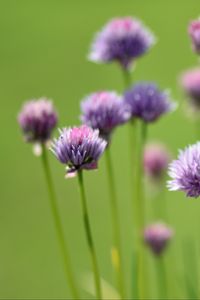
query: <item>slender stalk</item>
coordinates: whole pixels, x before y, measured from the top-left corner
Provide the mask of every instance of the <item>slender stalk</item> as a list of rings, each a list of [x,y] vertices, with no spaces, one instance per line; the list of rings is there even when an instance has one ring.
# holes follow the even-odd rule
[[[144,199],[143,176],[143,158],[144,146],[146,141],[147,133],[147,127],[146,123],[142,122],[141,125],[140,143],[138,143],[137,156],[138,158],[136,167],[135,182],[135,199],[134,197],[135,204],[134,202],[135,206],[134,216],[136,221],[136,236],[138,248],[137,250],[138,254],[138,292],[140,300],[145,298],[145,285],[146,287],[145,275],[144,268],[145,270],[144,251],[143,246],[141,242],[141,234],[144,227],[145,219],[145,203]]]
[[[158,299],[164,299],[168,298],[167,280],[166,279],[165,266],[164,262],[163,257],[157,257],[156,260],[156,265],[157,279],[158,295]]]
[[[115,258],[114,261],[114,265],[117,275],[118,284],[122,300],[123,299],[125,299],[124,275],[123,273],[122,262],[121,240],[120,235],[120,224],[118,208],[116,190],[115,186],[113,168],[111,158],[110,147],[108,146],[105,152],[107,170],[108,182],[110,198],[111,212],[112,218],[113,236],[113,240],[114,244],[113,253]]]
[[[61,222],[57,205],[56,196],[55,192],[51,175],[51,173],[48,160],[47,153],[45,146],[43,144],[42,151],[42,162],[46,179],[49,196],[50,204],[54,221],[56,231],[58,240],[63,258],[64,266],[67,282],[68,282],[74,299],[80,299],[74,276],[72,269],[70,257],[67,245],[65,240]]]
[[[89,220],[89,216],[88,211],[86,197],[84,185],[83,176],[81,169],[78,173],[78,178],[79,182],[80,190],[82,205],[83,214],[83,218],[85,229],[86,236],[88,245],[90,252],[93,270],[95,287],[96,289],[96,295],[97,299],[102,299],[102,293],[101,289],[100,276],[95,249],[93,240],[92,235],[91,228]]]
[[[124,88],[125,90],[130,87],[132,81],[131,78],[131,73],[129,69],[122,68],[123,75],[124,81]]]

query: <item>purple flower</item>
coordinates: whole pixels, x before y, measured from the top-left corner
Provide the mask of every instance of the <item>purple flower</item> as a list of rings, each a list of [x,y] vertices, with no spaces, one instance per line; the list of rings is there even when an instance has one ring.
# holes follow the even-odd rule
[[[45,98],[41,98],[37,100],[32,100],[24,104],[21,111],[18,116],[18,121],[21,128],[25,137],[26,141],[31,142],[36,142],[43,143],[47,142],[51,135],[52,131],[55,127],[57,123],[57,114],[53,106],[52,102]]]
[[[51,149],[52,151],[60,162],[67,165],[67,174],[72,177],[78,171],[82,169],[93,169],[97,168],[97,162],[100,157],[104,151],[106,147],[107,142],[99,137],[99,130],[94,130],[85,125],[79,126],[81,127],[65,128],[60,131],[60,137],[57,139],[55,139]]]
[[[144,232],[144,239],[146,243],[151,249],[155,255],[161,255],[165,249],[173,234],[172,230],[166,225],[162,223],[156,223],[147,227]]]
[[[155,38],[153,34],[138,20],[131,17],[126,17],[120,18],[113,19],[105,25],[101,32],[97,34],[92,45],[91,50],[89,57],[90,60],[96,62],[104,62],[106,63],[116,61],[120,63],[123,68],[127,69],[131,66],[131,62],[146,53],[149,49],[155,42]]]
[[[193,51],[197,53],[198,54],[200,54],[200,18],[199,20],[195,20],[190,23],[188,28],[188,32],[190,36],[192,43],[192,45]]]
[[[169,181],[168,182],[168,186],[169,190],[173,191],[180,190],[185,192],[188,197],[192,197],[196,198],[200,196],[200,142],[197,143],[189,146],[182,151],[182,149],[179,153],[178,159],[173,161],[169,166],[169,176],[173,179]]]
[[[102,91],[100,92],[94,93],[86,97],[83,101],[81,105],[82,110],[82,114],[81,118],[82,122],[86,124],[94,129],[99,129],[100,135],[107,140],[109,140],[110,135],[114,128],[126,122],[130,117],[129,107],[127,107],[121,97],[117,93],[113,92]]]
[[[146,146],[144,153],[144,168],[148,176],[149,176],[153,179],[157,180],[162,178],[167,168],[169,162],[170,156],[168,150],[161,144],[150,144]]]
[[[136,117],[141,119],[147,123],[156,121],[160,116],[168,112],[172,111],[176,106],[169,100],[169,96],[168,92],[159,90],[155,83],[147,82],[142,82],[136,84],[130,89],[126,91],[124,96],[124,100],[130,107],[132,117]]]
[[[185,92],[188,96],[191,101],[190,103],[194,108],[199,110],[200,108],[200,70],[199,68],[195,68],[184,73],[181,78],[181,84]]]

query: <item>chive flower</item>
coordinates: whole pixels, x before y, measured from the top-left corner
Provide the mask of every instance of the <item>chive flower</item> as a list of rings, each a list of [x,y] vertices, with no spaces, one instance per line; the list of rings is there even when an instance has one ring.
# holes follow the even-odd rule
[[[170,101],[170,97],[169,92],[160,90],[156,84],[151,82],[141,82],[136,84],[126,91],[124,95],[124,99],[125,103],[129,105],[131,114],[133,118],[138,118],[143,120],[144,122],[149,123],[153,122],[160,118],[162,115],[167,113],[171,111],[175,108],[175,104]]]
[[[124,69],[129,69],[132,63],[138,58],[146,53],[152,46],[155,42],[155,37],[151,32],[141,21],[131,17],[125,17],[123,18],[115,18],[108,22],[105,26],[96,36],[91,47],[89,58],[92,61],[100,63],[107,63],[115,61],[119,63]]]
[[[81,104],[81,108],[82,112],[81,119],[84,124],[86,124],[94,129],[99,129],[100,135],[107,140],[109,140],[111,134],[116,127],[126,122],[130,117],[129,107],[122,101],[122,97],[115,92],[103,91],[100,92],[92,93],[83,100]]]
[[[89,170],[97,168],[97,163],[100,157],[103,153],[106,147],[106,141],[99,137],[99,130],[95,130],[85,125],[78,127],[68,128],[64,128],[60,130],[60,134],[59,138],[53,141],[51,149],[59,161],[67,166],[67,176],[70,177],[76,175],[76,172],[83,169]]]
[[[192,48],[195,53],[200,54],[200,19],[196,20],[194,20],[189,24],[188,31],[192,44]]]
[[[163,223],[155,223],[151,225],[150,225],[145,229],[144,234],[144,240],[145,242],[149,247],[153,253],[157,256],[161,255],[166,248],[173,234],[172,230],[168,226]]]
[[[145,147],[144,154],[144,169],[146,174],[151,178],[155,180],[157,180],[162,179],[164,174],[167,169],[170,158],[170,155],[168,150],[164,145],[154,143],[156,144],[149,144]]]
[[[182,76],[180,82],[181,80],[181,85],[183,89],[189,100],[189,102],[194,109],[200,110],[200,68],[196,68],[185,72]]]
[[[53,130],[57,124],[57,114],[53,105],[51,101],[45,98],[41,98],[37,100],[32,100],[25,103],[22,108],[18,116],[18,121],[23,133],[24,137],[27,142],[39,143],[42,144],[47,142],[50,138]]]
[[[197,142],[196,144],[188,146],[184,150],[180,150],[177,160],[172,161],[172,162],[169,166],[169,175],[172,179],[168,181],[167,187],[168,185],[169,190],[174,191],[179,190],[184,192],[188,197],[192,197],[196,198],[200,196],[200,142]]]

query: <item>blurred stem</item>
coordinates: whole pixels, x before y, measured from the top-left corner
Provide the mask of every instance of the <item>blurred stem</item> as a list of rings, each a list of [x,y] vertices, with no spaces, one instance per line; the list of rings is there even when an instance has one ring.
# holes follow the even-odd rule
[[[131,84],[132,80],[131,78],[131,74],[130,70],[125,68],[121,68],[123,73],[124,84],[124,88],[125,90],[129,88]]]
[[[56,196],[54,188],[50,169],[47,155],[47,151],[45,145],[42,144],[42,162],[46,179],[49,196],[50,204],[54,221],[56,231],[58,240],[62,254],[63,258],[65,271],[67,280],[71,289],[71,293],[72,293],[74,299],[80,299],[79,295],[71,265],[71,262],[67,245],[65,240],[61,222],[58,209],[57,204]]]
[[[113,169],[110,150],[110,146],[108,146],[105,152],[106,162],[108,181],[110,200],[112,218],[112,222],[114,241],[114,246],[112,254],[113,262],[114,267],[116,271],[118,280],[118,284],[122,300],[123,299],[125,299],[124,275],[123,273],[122,264],[122,254],[121,247],[120,228],[120,224],[118,207],[117,200],[116,189],[115,185]]]
[[[156,266],[157,279],[158,295],[158,299],[166,299],[168,298],[167,285],[166,277],[165,268],[164,260],[162,256],[158,257],[155,257],[156,261]]]
[[[142,232],[144,227],[145,219],[145,202],[144,195],[143,176],[144,178],[143,169],[143,159],[144,147],[146,142],[147,134],[147,124],[143,121],[142,120],[140,130],[141,128],[140,137],[139,135],[140,140],[138,144],[136,145],[138,146],[137,151],[137,159],[135,179],[135,196],[133,200],[135,205],[134,206],[135,208],[134,215],[136,223],[136,234],[138,249],[138,290],[140,300],[145,298],[146,287],[145,272],[144,273],[145,266],[144,255],[144,251],[142,243]]]
[[[83,218],[86,236],[87,237],[87,241],[90,252],[93,270],[95,287],[96,291],[96,295],[97,299],[102,299],[102,293],[101,289],[100,276],[95,249],[93,240],[92,235],[91,228],[89,220],[89,216],[88,211],[86,197],[84,185],[82,169],[81,171],[78,171],[78,178],[80,190],[82,205],[83,214]]]

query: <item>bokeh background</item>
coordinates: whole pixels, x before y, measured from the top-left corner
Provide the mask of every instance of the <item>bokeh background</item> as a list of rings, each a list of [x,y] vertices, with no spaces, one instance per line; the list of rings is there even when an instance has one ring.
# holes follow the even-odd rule
[[[158,42],[146,56],[138,61],[137,66],[133,74],[133,80],[155,80],[164,88],[170,88],[174,99],[180,104],[177,111],[151,126],[149,132],[149,140],[159,140],[167,144],[175,155],[178,149],[196,141],[194,126],[185,116],[181,103],[185,101],[177,82],[180,72],[198,64],[196,57],[191,51],[186,29],[189,21],[200,14],[200,3],[196,0],[126,0],[122,1],[110,0],[95,1],[91,0],[0,0],[0,102],[1,141],[0,154],[1,163],[0,214],[0,299],[64,298],[70,295],[66,285],[45,186],[44,176],[40,159],[33,156],[31,146],[24,143],[16,121],[18,111],[25,100],[36,97],[45,96],[53,99],[59,113],[59,126],[79,124],[79,101],[89,92],[103,89],[123,91],[122,75],[117,65],[98,65],[88,62],[86,58],[91,40],[94,34],[112,17],[129,15],[141,18],[157,36]],[[91,268],[82,223],[77,180],[64,180],[64,169],[50,153],[49,155],[59,201],[59,205],[65,230],[69,243],[76,275],[81,279],[85,271]],[[109,254],[111,243],[111,226],[104,158],[102,158],[98,172],[85,172],[89,208],[102,276],[109,282],[113,283]],[[127,284],[130,284],[130,260],[132,245],[131,201],[129,171],[130,167],[128,143],[128,128],[124,126],[115,132],[112,147],[112,152],[118,192],[121,217],[123,246]],[[200,204],[199,200],[187,200],[182,193],[172,193],[165,191],[170,214],[170,225],[174,228],[175,236],[171,248],[176,249],[176,267],[181,268],[181,251],[182,239],[187,236],[199,238],[199,226]],[[169,261],[172,273],[174,265]]]

